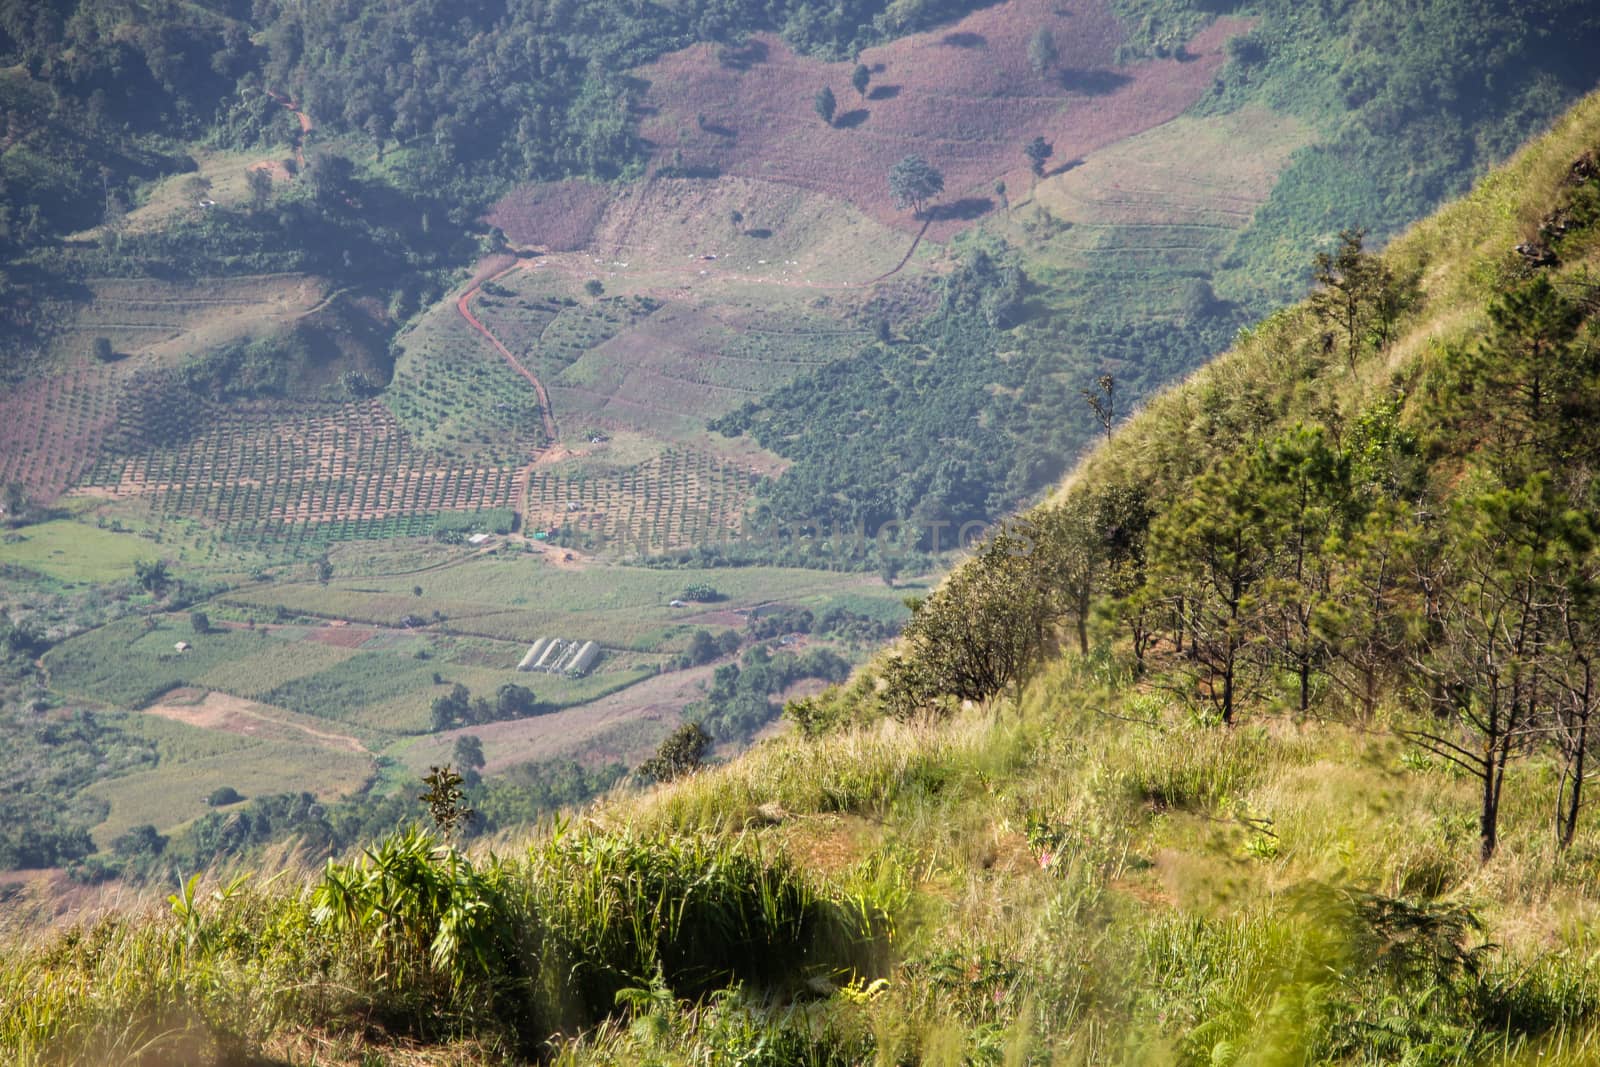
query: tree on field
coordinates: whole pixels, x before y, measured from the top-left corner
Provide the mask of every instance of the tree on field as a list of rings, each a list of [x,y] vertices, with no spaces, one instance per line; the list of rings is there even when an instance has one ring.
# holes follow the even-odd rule
[[[208,615],[202,611],[193,611],[189,614],[192,631],[197,634],[207,634],[213,630]]]
[[[15,482],[8,482],[0,494],[0,511],[8,517],[13,518],[23,515],[28,509],[29,503],[25,488],[22,484]]]
[[[160,834],[154,825],[148,823],[135,826],[111,841],[112,852],[121,859],[129,859],[152,858],[160,855],[169,842],[169,838]]]
[[[1459,406],[1464,417],[1480,421],[1501,476],[1512,479],[1529,464],[1544,469],[1559,466],[1574,444],[1588,433],[1600,411],[1600,402],[1594,397],[1598,357],[1587,347],[1575,344],[1583,318],[1581,307],[1561,294],[1543,274],[1494,301],[1488,308],[1491,326],[1485,339],[1461,357],[1459,371]]]
[[[1062,597],[1065,615],[1072,617],[1081,655],[1089,652],[1088,623],[1094,597],[1099,588],[1104,562],[1104,555],[1094,521],[1093,502],[1088,493],[1079,492],[1071,495],[1059,506],[1045,510],[1039,517],[1040,545],[1035,549],[1052,583]]]
[[[953,572],[933,595],[914,603],[912,617],[905,626],[899,665],[892,668],[891,688],[898,682],[904,689],[890,697],[899,712],[908,714],[925,708],[942,695],[961,701],[985,702],[1009,689],[1016,696],[1050,648],[1053,632],[1061,612],[1040,559],[1035,554],[1048,539],[1037,523],[1025,520],[1000,531],[981,545],[971,562]]]
[[[350,159],[335,152],[324,151],[312,156],[308,170],[313,197],[320,204],[326,207],[336,206],[349,196],[355,168]]]
[[[1048,28],[1040,27],[1030,38],[1027,48],[1029,64],[1037,74],[1043,75],[1057,64],[1059,55],[1053,34]]]
[[[480,771],[486,763],[481,742],[477,735],[460,735],[456,740],[452,753],[454,765],[461,768],[464,784],[469,788],[475,788],[481,781]]]
[[[471,701],[470,692],[466,686],[460,683],[455,683],[448,694],[435,697],[430,706],[431,728],[435,733],[447,730],[466,720],[471,713]]]
[[[1316,624],[1322,609],[1330,600],[1334,556],[1330,536],[1342,528],[1350,499],[1349,462],[1330,445],[1322,428],[1300,427],[1264,444],[1256,458],[1261,500],[1274,542],[1273,564],[1262,589],[1265,643],[1271,660],[1292,670],[1297,680],[1299,712],[1309,711],[1313,674],[1322,668],[1329,655],[1323,629]]]
[[[1317,286],[1311,297],[1313,308],[1319,317],[1335,325],[1345,333],[1347,362],[1353,370],[1362,352],[1379,290],[1385,276],[1378,268],[1378,258],[1363,251],[1365,231],[1361,229],[1347,229],[1340,232],[1338,249],[1332,253],[1320,252],[1314,258],[1313,280]]]
[[[1547,664],[1557,642],[1555,573],[1564,565],[1561,557],[1567,513],[1546,475],[1540,473],[1518,488],[1493,487],[1461,498],[1451,516],[1447,547],[1430,582],[1436,633],[1427,650],[1413,662],[1433,701],[1433,716],[1427,723],[1402,730],[1401,735],[1470,774],[1478,781],[1480,858],[1487,862],[1496,850],[1506,772],[1511,762],[1534,747],[1548,728],[1548,710],[1552,703]]]
[[[495,716],[500,719],[509,719],[526,717],[535,714],[539,707],[533,691],[524,686],[513,683],[507,683],[500,686],[496,693]]]
[[[1420,590],[1414,578],[1423,548],[1424,532],[1405,506],[1387,497],[1378,501],[1350,530],[1335,533],[1325,546],[1330,561],[1325,598],[1316,608],[1312,623],[1329,652],[1323,669],[1330,682],[1360,708],[1362,721],[1370,722],[1376,712],[1385,679],[1401,676],[1407,654],[1419,642],[1424,615]]]
[[[1079,392],[1091,410],[1107,441],[1110,440],[1115,420],[1115,377],[1106,373],[1096,379],[1096,386],[1095,390],[1083,389]]]
[[[1600,559],[1590,542],[1591,531],[1585,530],[1582,545],[1554,592],[1554,637],[1545,668],[1552,698],[1551,735],[1560,758],[1555,826],[1558,847],[1566,849],[1573,843],[1584,800],[1584,784],[1595,774],[1590,761],[1600,743],[1600,721],[1596,721],[1596,708],[1600,701]]]
[[[871,79],[871,72],[865,64],[857,64],[851,75],[851,84],[859,96],[865,96]]]
[[[166,561],[159,559],[153,560],[135,560],[135,580],[142,589],[154,594],[159,594],[164,591],[171,579]]]
[[[273,189],[273,182],[270,174],[265,166],[250,168],[246,173],[247,186],[252,210],[258,212],[265,209],[271,198]]]
[[[466,769],[479,770],[486,764],[482,746],[481,739],[475,735],[468,734],[457,737],[453,751],[454,761],[456,765]]]
[[[816,92],[813,103],[815,112],[825,124],[831,126],[836,112],[837,102],[831,88],[824,86]]]
[[[104,362],[110,362],[117,356],[112,343],[109,338],[102,336],[96,336],[92,343],[92,354],[97,361]]]
[[[1237,462],[1198,477],[1189,493],[1152,522],[1150,538],[1150,577],[1146,595],[1172,612],[1179,631],[1188,631],[1189,659],[1199,667],[1197,681],[1225,725],[1233,724],[1247,648],[1253,634],[1259,632],[1260,585],[1271,569],[1273,542],[1257,479],[1252,477],[1248,462]]]
[[[713,739],[699,723],[687,721],[664,740],[654,756],[644,762],[637,770],[640,775],[658,782],[670,781],[699,769],[703,765],[706,753]]]
[[[1041,136],[1036,136],[1026,143],[1023,148],[1023,153],[1029,162],[1030,168],[1035,177],[1043,177],[1045,163],[1053,156],[1053,145]]]
[[[888,177],[890,187],[899,208],[912,207],[914,215],[921,216],[926,203],[944,190],[944,180],[942,174],[922,157],[909,154],[892,167]]]

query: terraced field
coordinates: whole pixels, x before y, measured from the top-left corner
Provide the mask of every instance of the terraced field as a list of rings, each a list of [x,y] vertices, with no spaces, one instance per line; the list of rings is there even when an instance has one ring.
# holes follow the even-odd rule
[[[63,372],[32,379],[0,395],[0,484],[18,484],[32,499],[48,502],[77,482],[91,466],[116,417],[117,374],[110,369],[80,359]]]
[[[1028,200],[1014,208],[1008,230],[1049,272],[1051,281],[1064,289],[1100,287],[1105,300],[1117,296],[1116,287],[1134,286],[1144,293],[1159,289],[1160,278],[1209,278],[1219,271],[1239,234],[1251,223],[1292,153],[1309,141],[1310,131],[1296,120],[1254,107],[1224,116],[1182,118],[1107,149],[1068,170],[1039,183]],[[1232,276],[1222,275],[1218,296],[1225,299],[1248,295],[1227,289]],[[1143,315],[1153,310],[1147,300],[1137,305]],[[1175,281],[1169,291],[1177,298],[1179,287]]]
[[[669,55],[638,72],[649,87],[644,135],[659,144],[672,144],[690,166],[826,193],[908,233],[918,224],[894,204],[885,179],[888,166],[908,152],[920,152],[945,173],[945,206],[929,232],[942,240],[998,208],[993,181],[1024,188],[1027,174],[1019,146],[1036,134],[1053,141],[1060,162],[1074,160],[1174,119],[1202,97],[1224,60],[1224,42],[1248,26],[1241,19],[1217,19],[1174,58],[1114,64],[1124,33],[1106,4],[1089,1],[1067,5],[1047,0],[1007,0],[932,31],[864,50],[858,60],[872,69],[872,89],[861,99],[849,87],[854,61],[827,63],[797,55],[777,38],[758,34],[736,57],[731,48],[702,45]],[[1040,73],[1028,59],[1028,39],[1041,28],[1054,34],[1060,62]],[[827,126],[811,111],[812,95],[824,84],[833,87],[842,112]]]
[[[760,476],[757,472],[725,462],[707,451],[673,449],[642,463],[594,476],[567,475],[535,469],[531,474],[522,507],[529,529],[557,529],[581,536],[587,546],[647,554],[727,539],[737,532]]]
[[[145,370],[154,363],[164,364],[205,349],[244,337],[262,336],[317,308],[330,294],[325,281],[301,275],[261,275],[197,280],[180,283],[148,279],[91,279],[85,282],[84,300],[77,315],[53,346],[58,358],[69,360],[87,353],[93,337],[105,336],[119,354],[148,357],[132,364]]]
[[[508,507],[514,503],[515,472],[511,468],[437,463],[419,452],[380,401],[352,403],[234,405],[210,411],[196,435],[171,445],[148,448],[134,455],[104,457],[88,480],[89,488],[114,499],[145,498],[162,513],[193,515],[216,525],[233,539],[295,538],[318,539],[424,533],[438,513]]]

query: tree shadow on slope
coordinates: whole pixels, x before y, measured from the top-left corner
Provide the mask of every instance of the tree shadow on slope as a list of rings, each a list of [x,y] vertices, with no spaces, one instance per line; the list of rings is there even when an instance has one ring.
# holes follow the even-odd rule
[[[1060,72],[1057,80],[1059,85],[1068,91],[1093,96],[1109,95],[1134,80],[1129,76],[1115,71],[1102,69],[1068,69]]]

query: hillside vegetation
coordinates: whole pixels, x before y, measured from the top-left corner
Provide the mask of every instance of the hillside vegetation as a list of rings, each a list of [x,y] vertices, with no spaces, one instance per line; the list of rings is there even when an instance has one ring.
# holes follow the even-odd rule
[[[17,940],[0,972],[0,1039],[20,1062],[281,1063],[1009,1063],[1592,1062],[1600,1052],[1600,977],[1593,946],[1600,836],[1589,809],[1597,604],[1594,401],[1600,394],[1600,97],[1589,98],[1475,190],[1373,256],[1353,233],[1317,263],[1318,292],[1242,334],[1234,350],[1130,419],[1043,505],[992,538],[915,609],[904,640],[846,686],[789,708],[798,729],[737,759],[642,793],[622,793],[497,852],[467,854],[419,832],[400,833],[318,873],[187,881],[166,907],[114,911],[69,930]],[[427,800],[447,834],[460,814],[450,776],[432,775]]]

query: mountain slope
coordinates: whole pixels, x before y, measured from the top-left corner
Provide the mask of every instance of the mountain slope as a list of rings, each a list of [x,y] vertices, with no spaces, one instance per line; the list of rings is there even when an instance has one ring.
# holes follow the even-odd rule
[[[1600,1037],[1600,977],[1592,953],[1598,832],[1579,801],[1573,826],[1551,818],[1588,776],[1584,666],[1594,651],[1594,398],[1599,395],[1600,97],[1589,98],[1477,188],[1373,257],[1348,244],[1313,301],[1274,314],[1209,367],[1148,405],[1090,457],[1054,503],[989,542],[916,611],[905,641],[843,689],[793,707],[796,733],[647,793],[620,793],[497,859],[400,835],[296,888],[241,881],[208,896],[190,884],[162,914],[122,914],[15,951],[0,973],[0,1036],[23,1061],[250,1062],[373,1062],[923,1062],[1593,1062]],[[430,800],[449,822],[450,782],[433,779]]]

